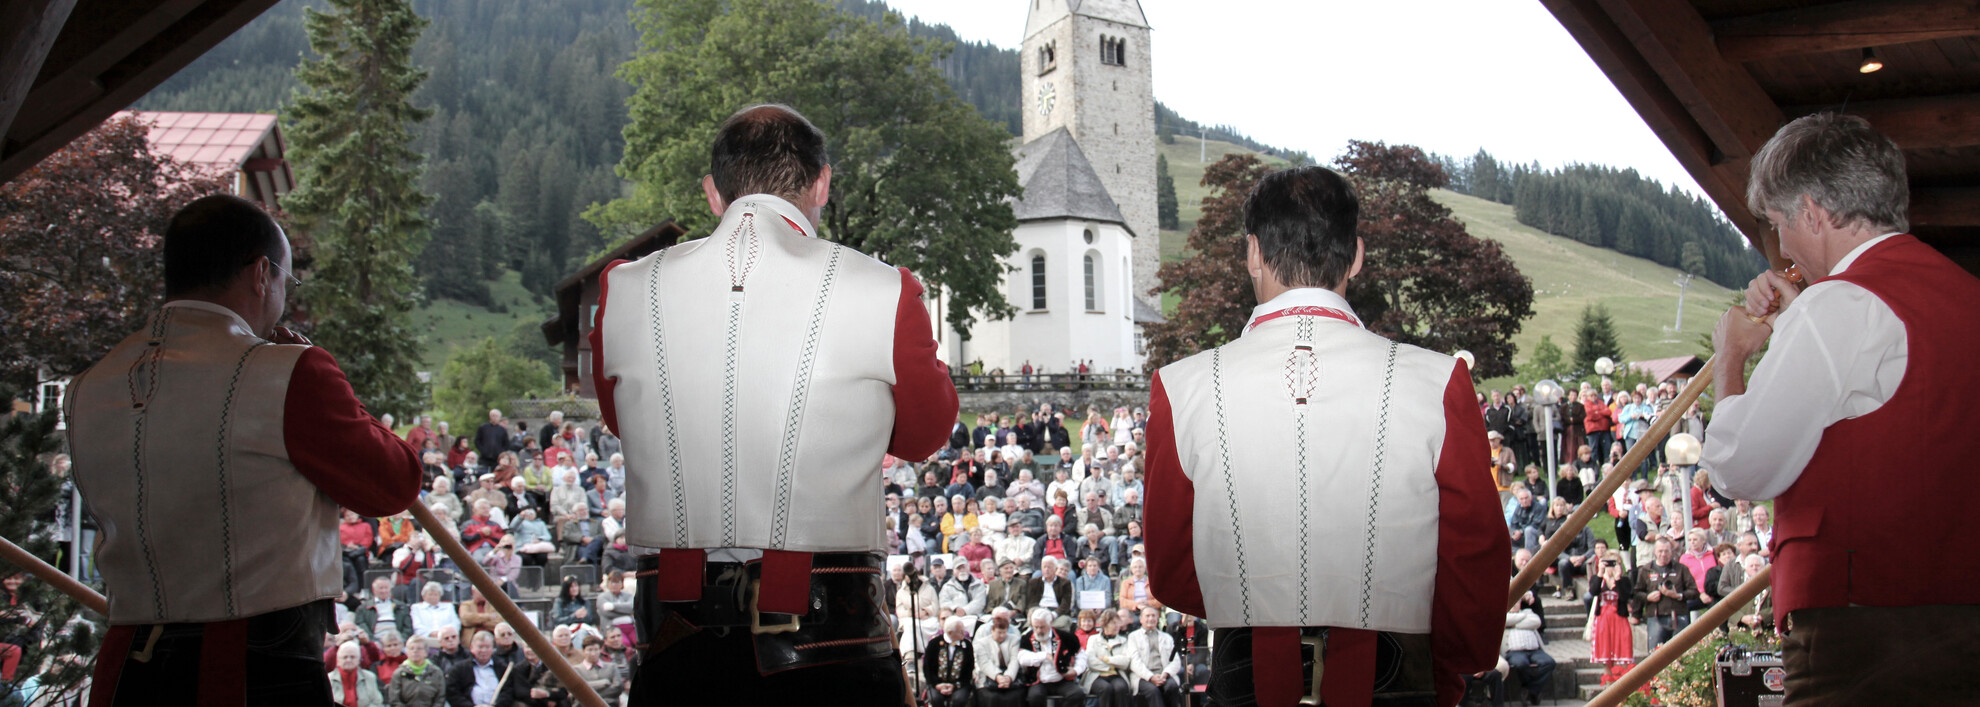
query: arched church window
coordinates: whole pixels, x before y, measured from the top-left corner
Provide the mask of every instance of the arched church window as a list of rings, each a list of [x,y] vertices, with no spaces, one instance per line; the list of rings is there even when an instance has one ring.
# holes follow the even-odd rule
[[[1047,308],[1046,271],[1046,257],[1042,254],[1035,254],[1031,259],[1032,304],[1031,308],[1035,310],[1043,310]]]
[[[1083,258],[1084,278],[1084,300],[1086,311],[1099,311],[1098,288],[1098,264],[1094,255],[1089,253]]]

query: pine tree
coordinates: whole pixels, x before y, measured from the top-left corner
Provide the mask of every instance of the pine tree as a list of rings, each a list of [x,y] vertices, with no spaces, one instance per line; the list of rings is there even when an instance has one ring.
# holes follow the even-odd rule
[[[52,473],[44,461],[59,450],[60,439],[55,433],[56,416],[21,413],[8,417],[0,428],[0,536],[15,541],[31,554],[53,564],[58,560],[58,545],[48,532],[66,494],[63,481]],[[81,605],[40,581],[29,576],[20,587],[21,602],[11,608],[0,598],[0,616],[32,618],[32,624],[23,628],[17,681],[35,676],[42,692],[35,704],[55,704],[49,696],[67,693],[91,672],[89,657],[96,653],[102,628],[100,616],[84,615]],[[0,578],[11,577],[19,568],[0,560]],[[0,680],[0,704],[11,704],[4,699],[16,686]],[[11,391],[0,390],[0,400],[12,400]]]
[[[1179,204],[1174,181],[1171,175],[1165,155],[1158,155],[1157,172],[1157,196],[1158,218],[1160,228],[1171,230],[1179,229]]]
[[[1624,360],[1624,352],[1620,344],[1613,319],[1605,305],[1591,304],[1584,308],[1582,317],[1575,330],[1576,342],[1574,365],[1576,374],[1584,375],[1594,371],[1596,360],[1606,357],[1619,363]]]
[[[428,238],[429,222],[423,211],[433,200],[418,188],[425,156],[414,150],[411,128],[432,112],[412,105],[410,98],[427,76],[411,64],[411,51],[426,24],[404,0],[329,0],[331,12],[306,11],[305,24],[315,59],[306,59],[294,72],[302,88],[295,93],[289,134],[300,186],[284,202],[299,229],[313,239],[319,259],[301,294],[309,304],[316,341],[338,358],[358,397],[375,413],[414,414],[424,407],[427,395],[414,370],[421,354],[419,338],[408,325],[420,284],[413,271]]]

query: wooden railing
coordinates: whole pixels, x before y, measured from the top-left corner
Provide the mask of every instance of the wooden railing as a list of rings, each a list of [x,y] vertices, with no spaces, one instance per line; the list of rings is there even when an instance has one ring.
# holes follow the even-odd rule
[[[952,372],[952,379],[958,391],[998,392],[1015,391],[1146,390],[1149,376],[1141,373],[1098,373],[996,374],[971,375],[966,372]]]

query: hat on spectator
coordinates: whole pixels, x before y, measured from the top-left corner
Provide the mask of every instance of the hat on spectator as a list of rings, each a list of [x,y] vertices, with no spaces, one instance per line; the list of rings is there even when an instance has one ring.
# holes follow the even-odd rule
[[[1504,438],[1503,434],[1497,431],[1488,431],[1487,435],[1488,439],[1499,440],[1503,440]]]

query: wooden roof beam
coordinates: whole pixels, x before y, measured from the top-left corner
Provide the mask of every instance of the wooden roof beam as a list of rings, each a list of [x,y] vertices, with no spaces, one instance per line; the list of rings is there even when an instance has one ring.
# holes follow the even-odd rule
[[[66,74],[70,65],[53,63],[58,56],[72,56],[74,62],[96,64],[107,58],[112,62],[99,73],[77,82],[72,74],[59,89],[47,81],[30,91],[28,99],[33,121],[17,120],[8,130],[10,138],[0,147],[0,182],[12,178],[133,102],[270,7],[277,0],[205,0],[187,5],[181,0],[151,3],[144,11],[170,7],[166,15],[142,14],[148,26],[133,35],[129,26],[91,21],[86,26],[78,23],[101,6],[104,13],[116,12],[123,5],[113,0],[87,0],[75,14],[42,73],[51,76]],[[66,49],[71,32],[85,32],[75,39],[91,47],[106,39],[103,34],[131,44],[111,47],[112,54]],[[159,28],[154,20],[163,20],[182,8],[187,10]]]
[[[1745,68],[1722,57],[1713,39],[1710,27],[1688,0],[1600,0],[1600,5],[1711,138],[1720,155],[1714,162],[1743,161],[1751,157],[1784,123],[1783,114]]]
[[[1964,226],[1980,226],[1980,188],[1913,188],[1911,195],[1909,216],[1913,226],[1951,227]]]
[[[1952,95],[1875,101],[1853,102],[1844,105],[1796,106],[1786,109],[1785,113],[1794,118],[1826,110],[1838,110],[1863,117],[1877,129],[1893,139],[1902,150],[1942,149],[1980,146],[1980,94],[1956,94]]]
[[[1938,39],[1980,35],[1980,4],[1969,0],[1856,0],[1719,20],[1710,24],[1721,53],[1728,61],[1747,62],[1777,57],[1849,50]]]
[[[55,44],[77,0],[21,0],[0,5],[0,137],[4,137],[27,97],[51,49]]]

